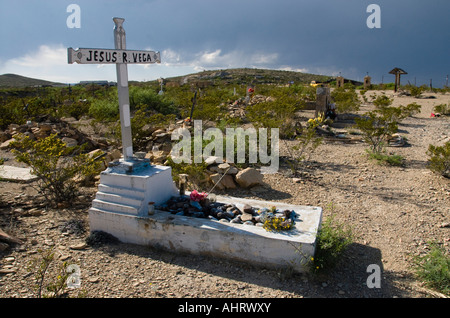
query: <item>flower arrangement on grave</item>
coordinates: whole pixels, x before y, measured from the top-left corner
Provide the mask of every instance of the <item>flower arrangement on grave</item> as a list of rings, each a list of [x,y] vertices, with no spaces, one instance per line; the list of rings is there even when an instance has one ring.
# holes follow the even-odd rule
[[[190,199],[191,201],[200,202],[205,199],[206,199],[207,195],[205,192],[200,193],[196,190],[193,190],[190,195]]]
[[[315,118],[312,118],[307,121],[307,125],[314,128],[319,127],[326,123],[326,120],[323,113],[321,114],[319,114],[319,116]]]
[[[283,212],[279,212],[274,206],[269,209],[261,209],[256,212],[260,215],[260,218],[263,223],[263,228],[268,231],[284,231],[292,229],[295,223],[296,214],[295,211],[285,210]]]
[[[200,210],[202,210],[202,203],[204,203],[207,196],[208,195],[204,192],[200,193],[196,190],[193,190],[190,195],[190,205]]]

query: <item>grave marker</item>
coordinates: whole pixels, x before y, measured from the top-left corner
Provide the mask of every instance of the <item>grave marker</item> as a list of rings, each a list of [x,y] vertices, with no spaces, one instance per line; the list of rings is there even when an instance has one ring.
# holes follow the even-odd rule
[[[371,77],[367,75],[364,78],[364,88],[365,90],[370,89],[371,85]]]
[[[388,73],[395,75],[395,83],[394,92],[398,92],[397,91],[400,86],[400,76],[404,74],[408,74],[407,72],[399,68],[394,68]]]
[[[247,205],[257,208],[268,208],[275,206],[280,209],[296,210],[302,219],[288,234],[271,232],[253,225],[226,223],[207,218],[195,218],[170,213],[155,208],[164,204],[173,197],[178,198],[185,190],[185,180],[182,180],[179,192],[173,181],[170,166],[149,165],[149,159],[140,159],[139,152],[133,157],[129,100],[127,64],[146,63],[159,63],[159,53],[148,51],[134,51],[126,50],[125,35],[122,18],[114,18],[115,27],[114,31],[115,49],[68,49],[69,63],[90,64],[116,64],[123,151],[124,159],[110,164],[108,168],[101,173],[98,191],[89,211],[90,232],[101,231],[106,232],[118,238],[121,242],[153,246],[175,252],[187,252],[195,254],[217,256],[279,268],[286,267],[300,272],[307,270],[303,265],[314,256],[316,237],[322,217],[322,209],[318,207],[303,207],[280,203],[216,196],[216,202],[236,204],[239,210]],[[248,91],[250,97],[253,91]]]
[[[344,77],[340,76],[339,75],[336,79],[336,88],[339,88],[344,87]]]
[[[116,17],[112,19],[115,23],[114,36],[115,49],[82,48],[75,50],[72,48],[68,48],[68,63],[89,64],[116,64],[118,96],[121,128],[123,156],[124,161],[132,164],[133,160],[133,152],[131,128],[131,122],[129,100],[128,77],[127,64],[147,64],[160,63],[160,53],[152,51],[130,50],[126,50],[126,35],[123,26],[124,19]]]

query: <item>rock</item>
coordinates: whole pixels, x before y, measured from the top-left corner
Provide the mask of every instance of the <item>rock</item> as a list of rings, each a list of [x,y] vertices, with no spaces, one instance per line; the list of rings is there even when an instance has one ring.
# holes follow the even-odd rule
[[[253,168],[247,168],[243,170],[236,174],[236,181],[241,187],[248,188],[257,185],[263,184],[263,175],[257,170]]]
[[[164,132],[162,133],[157,134],[153,137],[156,139],[156,142],[163,143],[167,141],[170,141],[171,139],[171,135],[168,133]]]
[[[0,144],[0,150],[5,150],[9,148],[10,147],[10,143],[14,141],[14,138],[10,138],[12,139],[9,139]]]
[[[243,213],[252,214],[253,214],[253,209],[249,204],[245,204],[241,210]]]
[[[219,170],[218,166],[213,164],[213,165],[208,166],[208,171],[215,173],[220,173],[220,168]]]
[[[11,139],[12,136],[10,136],[12,135],[6,132],[0,131],[0,143],[2,143],[10,139]]]
[[[96,149],[88,153],[89,158],[95,158],[104,154],[105,152],[103,150],[99,149]]]
[[[191,206],[201,211],[202,209],[202,208],[201,204],[197,201],[192,201],[191,199],[190,204]]]
[[[230,174],[228,175],[234,175],[238,173],[238,169],[236,167],[232,166],[228,163],[222,163],[217,166],[218,172]]]
[[[234,223],[241,224],[242,222],[240,216],[238,216],[234,218],[229,222]]]
[[[231,166],[227,173],[229,175],[235,175],[239,172],[238,168],[234,167],[236,166]]]
[[[78,145],[78,143],[76,139],[67,137],[64,137],[60,140],[65,143],[67,147],[74,147]]]
[[[230,211],[228,211],[224,213],[226,218],[233,219],[234,217],[234,213]]]
[[[0,242],[0,252],[6,250],[9,246],[7,243]]]
[[[78,243],[70,246],[69,248],[73,250],[82,250],[86,248],[87,248],[87,244],[84,242],[80,242],[82,243]]]
[[[215,163],[219,163],[219,164],[223,162],[224,161],[220,158],[216,156],[209,156],[209,157],[205,159],[205,162],[208,166],[213,164]]]
[[[10,235],[5,232],[0,228],[0,241],[5,243],[22,244],[22,241],[19,239],[15,237]]]
[[[8,264],[10,264],[14,263],[15,259],[15,257],[7,257],[3,260]]]
[[[13,210],[13,212],[18,214],[22,214],[26,211],[22,208],[17,208]]]
[[[50,124],[42,123],[43,124],[38,124],[39,130],[41,132],[50,133],[52,130],[52,126]]]
[[[222,181],[219,182],[219,181],[222,176],[221,174],[214,174],[210,176],[209,176],[211,180],[216,186],[217,189],[222,190],[226,187],[222,184]]]
[[[118,159],[120,159],[122,156],[122,152],[117,149],[116,149],[112,150],[112,151],[108,153],[108,157],[109,156],[111,157],[111,161]]]
[[[152,137],[155,137],[160,134],[165,133],[165,130],[163,129],[158,129],[152,133]]]
[[[100,279],[98,278],[100,277],[95,276],[93,277],[89,277],[88,280],[90,283],[98,283]]]
[[[37,208],[33,208],[29,210],[26,213],[26,215],[31,216],[38,216],[42,215],[42,210],[41,210]]]
[[[222,172],[224,173],[227,169],[231,167],[232,166],[228,163],[222,163],[218,165],[218,167],[221,171]]]
[[[166,160],[167,156],[167,154],[163,151],[153,151],[152,156],[152,162],[157,163],[162,163]]]
[[[252,221],[253,217],[253,215],[248,213],[244,213],[240,215],[240,218],[242,222]]]
[[[221,183],[224,187],[228,189],[232,189],[236,188],[236,183],[234,181],[232,176],[230,175],[226,175],[222,178]]]

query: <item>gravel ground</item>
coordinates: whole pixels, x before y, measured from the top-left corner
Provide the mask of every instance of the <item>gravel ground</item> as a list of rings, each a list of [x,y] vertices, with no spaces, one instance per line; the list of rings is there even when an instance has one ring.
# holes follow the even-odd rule
[[[433,106],[450,101],[450,94],[424,94],[427,98],[417,99],[405,96],[395,96],[394,105],[416,102],[422,106],[422,113],[405,120],[400,126],[400,135],[407,137],[408,146],[387,149],[405,157],[405,167],[380,166],[365,158],[365,144],[326,140],[313,154],[302,174],[300,182],[294,182],[288,166],[282,158],[279,173],[264,176],[265,185],[249,190],[237,189],[226,193],[233,196],[324,207],[324,219],[334,213],[337,220],[351,226],[355,239],[335,269],[329,274],[316,277],[257,267],[216,258],[171,253],[147,247],[120,243],[110,243],[93,246],[84,244],[89,232],[87,211],[95,194],[96,188],[84,188],[83,194],[73,206],[57,209],[46,207],[30,184],[0,182],[0,227],[5,231],[23,240],[23,244],[12,247],[0,252],[0,297],[11,298],[36,297],[33,275],[26,269],[30,261],[39,256],[39,250],[53,248],[55,252],[55,263],[79,264],[81,288],[68,290],[68,296],[108,298],[346,298],[408,298],[439,297],[440,295],[428,289],[414,276],[412,257],[429,251],[429,241],[437,241],[449,250],[450,232],[450,180],[432,173],[426,167],[426,151],[430,142],[439,146],[450,139],[450,118],[430,118]],[[366,282],[369,275],[366,268],[371,264],[379,265],[382,272],[381,288],[368,288]],[[280,145],[281,157],[289,155],[293,142],[283,141]],[[0,157],[11,158],[9,153],[2,151]],[[368,110],[370,106],[363,106],[361,112]],[[304,116],[311,116],[312,112],[305,111]],[[6,164],[13,164],[12,158]]]

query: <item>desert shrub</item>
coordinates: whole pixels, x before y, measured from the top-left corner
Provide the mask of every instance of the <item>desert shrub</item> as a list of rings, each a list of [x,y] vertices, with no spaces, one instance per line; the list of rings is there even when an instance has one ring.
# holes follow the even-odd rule
[[[164,115],[177,113],[177,108],[173,102],[163,96],[156,93],[154,89],[134,86],[129,87],[130,108],[132,111],[138,109],[149,111],[149,110],[153,110]]]
[[[153,114],[144,110],[146,107],[140,108],[135,112],[131,120],[132,134],[133,144],[137,149],[144,148],[148,140],[147,140],[153,130],[149,130],[149,128],[161,128],[165,127],[171,123],[176,119],[176,115],[172,114],[166,115],[160,114],[162,113]],[[120,125],[118,122],[117,126],[117,130],[120,139]]]
[[[299,136],[295,137],[297,142],[292,148],[295,154],[291,153],[288,146],[287,148],[291,158],[288,162],[289,165],[293,174],[296,175],[301,166],[310,159],[310,157],[315,150],[322,144],[323,138],[318,136],[315,128],[319,125],[320,119],[310,119],[307,126],[303,128]]]
[[[206,185],[208,185],[208,181],[206,177],[206,163],[202,162],[203,163],[194,163],[194,162],[190,164],[181,162],[182,163],[177,163],[173,161],[170,155],[167,159],[166,164],[172,168],[172,175],[174,182],[178,184],[179,180],[179,174],[188,174],[188,184],[193,188],[199,190],[210,190],[205,188]]]
[[[256,127],[271,128],[279,128],[280,138],[290,138],[294,136],[296,131],[295,112],[301,109],[304,105],[302,100],[294,96],[279,96],[277,99],[255,104],[247,107],[247,119],[253,123]]]
[[[414,85],[410,85],[412,86],[409,86],[410,95],[413,97],[419,98],[424,90],[427,88],[422,86],[418,87]]]
[[[56,109],[54,103],[50,99],[46,98],[34,97],[20,98],[7,98],[5,102],[0,103],[0,128],[6,128],[10,124],[24,124],[28,120],[36,120],[38,117],[49,114],[56,114]]]
[[[29,136],[19,135],[12,144],[13,152],[16,157],[17,161],[22,162],[30,166],[33,172],[38,178],[38,190],[51,202],[59,203],[62,202],[71,202],[77,196],[77,187],[74,178],[77,176],[89,177],[97,173],[100,164],[86,154],[82,154],[83,146],[68,147],[58,138],[55,133],[46,138],[34,141]]]
[[[20,110],[19,101],[15,100],[16,101],[9,101],[1,103],[0,104],[0,129],[4,129],[8,127],[9,125],[13,123],[22,124],[25,122],[25,117],[22,111]]]
[[[369,150],[367,150],[368,156],[369,158],[374,160],[378,163],[381,164],[386,164],[392,166],[403,166],[404,164],[404,158],[400,155],[398,155],[394,154],[390,155],[383,153],[376,153]]]
[[[71,102],[67,102],[60,106],[58,113],[60,117],[66,116],[67,117],[73,117],[77,119],[78,120],[83,116],[88,114],[89,112],[90,106],[90,102],[81,100],[77,100],[79,101]]]
[[[354,112],[358,111],[361,103],[356,92],[354,88],[350,87],[346,88],[341,87],[334,90],[331,94],[332,99],[336,102],[336,109],[338,113],[347,113]]]
[[[391,99],[387,96],[383,94],[378,96],[373,100],[373,103],[376,107],[380,108],[385,107],[387,107],[391,105],[393,100]]]
[[[399,107],[401,111],[401,115],[400,119],[402,119],[413,116],[421,112],[421,105],[418,104],[414,102],[414,103],[409,104],[406,106],[399,106]]]
[[[371,153],[379,154],[383,151],[385,143],[388,137],[397,132],[398,126],[395,116],[397,113],[396,108],[391,107],[366,113],[364,117],[359,118],[355,118],[356,128],[361,131],[364,141],[369,144]]]
[[[88,114],[95,119],[101,121],[113,121],[118,120],[119,116],[119,106],[117,93],[115,94],[111,94],[106,98],[99,98],[91,99]]]
[[[434,106],[433,111],[442,115],[450,115],[450,104],[448,105],[445,104],[442,104]]]
[[[67,262],[63,262],[56,268],[54,268],[55,262],[55,252],[51,249],[47,250],[38,250],[38,257],[36,257],[28,264],[27,268],[28,272],[33,273],[35,282],[34,286],[37,298],[61,297],[63,295],[64,291],[67,286],[66,282],[70,274],[66,270],[68,265]],[[53,272],[56,277],[51,277]]]
[[[432,171],[440,174],[445,177],[450,178],[450,142],[448,141],[442,146],[437,146],[430,144],[426,154],[429,156],[428,163],[428,168]]]
[[[314,256],[309,263],[310,269],[312,273],[316,273],[325,272],[334,267],[342,256],[343,253],[353,241],[353,234],[350,228],[348,228],[342,223],[337,222],[333,214],[323,222],[318,232],[316,240],[316,248]]]
[[[417,256],[414,259],[416,273],[419,278],[424,280],[425,284],[431,288],[450,296],[450,256],[446,253],[445,249],[435,243],[431,243],[431,248],[428,254]]]
[[[402,120],[420,111],[421,106],[415,103],[410,104],[407,106],[391,107],[389,98],[379,99],[378,108],[370,112],[365,113],[363,117],[355,119],[355,127],[360,130],[364,140],[370,147],[367,151],[369,158],[374,159],[380,163],[396,166],[402,166],[404,162],[403,157],[395,154],[387,155],[384,150],[386,142],[398,129],[398,123]]]

